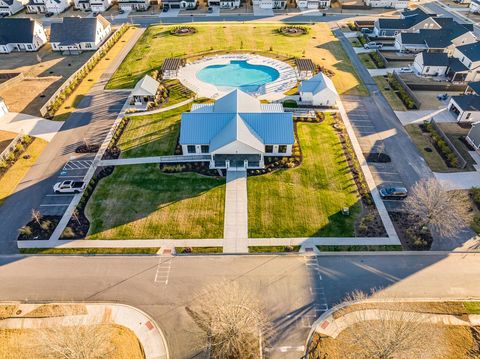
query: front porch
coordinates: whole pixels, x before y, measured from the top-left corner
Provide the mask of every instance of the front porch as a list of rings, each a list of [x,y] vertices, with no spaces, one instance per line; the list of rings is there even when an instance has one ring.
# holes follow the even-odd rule
[[[264,168],[264,161],[263,154],[244,154],[246,155],[238,154],[212,154],[210,162],[210,169],[242,169],[257,169]]]

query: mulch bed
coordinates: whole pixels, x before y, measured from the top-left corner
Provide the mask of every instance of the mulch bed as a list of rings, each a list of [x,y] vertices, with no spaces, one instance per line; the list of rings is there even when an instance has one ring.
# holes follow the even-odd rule
[[[44,215],[40,220],[40,224],[35,220],[32,220],[23,227],[29,227],[31,231],[31,235],[27,235],[22,233],[20,233],[16,240],[48,240],[59,222],[61,218],[61,216]],[[47,229],[42,228],[41,224],[45,224],[46,221],[51,222]]]
[[[419,220],[405,212],[396,211],[398,212],[388,212],[393,223],[404,249],[411,250],[429,250],[433,241],[432,235],[428,229],[424,234],[418,226]]]
[[[278,29],[280,30],[278,31],[287,36],[301,36],[307,34],[308,32],[306,28],[298,26],[285,26]]]
[[[69,221],[64,232],[60,238],[61,239],[69,240],[74,239],[83,239],[87,234],[89,229],[90,223],[88,219],[85,214],[85,208],[90,198],[94,191],[96,186],[101,179],[106,177],[112,174],[115,166],[109,166],[98,169],[92,178],[87,187],[84,191],[81,199],[76,209],[76,215],[72,216]],[[68,236],[66,235],[68,232]]]
[[[171,36],[172,35],[179,36],[183,36],[192,35],[196,33],[197,32],[196,28],[188,26],[182,26],[180,27],[176,27],[170,31]]]
[[[182,173],[191,172],[200,174],[206,176],[219,177],[219,174],[217,170],[211,169],[209,167],[209,162],[192,162],[190,163],[161,163],[159,167],[161,171],[168,174],[171,173]]]

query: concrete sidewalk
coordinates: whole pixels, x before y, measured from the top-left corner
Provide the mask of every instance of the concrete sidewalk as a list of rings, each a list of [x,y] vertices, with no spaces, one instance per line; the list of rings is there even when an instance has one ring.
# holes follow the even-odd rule
[[[140,112],[128,114],[128,117],[142,116],[147,115],[165,112],[188,104],[194,101],[194,98],[190,98],[190,99],[183,101],[173,105],[153,110],[149,111]]]
[[[449,190],[460,189],[470,189],[473,187],[480,187],[480,172],[476,171],[469,172],[442,173],[434,172],[435,178],[443,185]]]
[[[73,324],[85,325],[89,325],[111,323],[117,324],[127,328],[134,332],[142,346],[146,359],[169,359],[169,353],[165,338],[161,330],[152,318],[142,311],[134,307],[121,304],[103,303],[101,304],[85,304],[87,314],[67,316],[60,316],[43,318],[21,317],[22,316],[0,320],[0,328],[7,329],[16,329],[39,328],[58,326],[68,326]],[[26,315],[36,308],[45,304],[20,304],[19,309]]]
[[[224,229],[224,253],[248,253],[248,206],[247,183],[247,174],[246,170],[227,170],[225,202]]]

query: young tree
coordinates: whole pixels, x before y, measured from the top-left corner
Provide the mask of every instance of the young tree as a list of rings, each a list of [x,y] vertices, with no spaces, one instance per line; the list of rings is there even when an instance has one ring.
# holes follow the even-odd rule
[[[224,281],[207,287],[197,296],[197,300],[190,306],[185,309],[201,330],[202,334],[200,339],[203,343],[201,349],[210,350],[210,359],[251,359],[260,358],[261,346],[265,344],[265,339],[271,335],[271,325],[257,294],[235,282]],[[207,335],[207,342],[203,339]]]
[[[428,323],[424,314],[415,311],[406,303],[400,301],[396,302],[376,302],[370,303],[364,300],[369,297],[361,292],[356,292],[346,298],[345,303],[353,306],[342,315],[347,322],[347,326],[339,334],[335,339],[335,351],[331,348],[328,354],[323,352],[322,344],[318,342],[313,355],[308,358],[372,359],[411,358],[440,358],[446,349],[444,344],[445,340],[444,332],[441,326]]]
[[[42,225],[40,223],[41,218],[42,220],[42,215],[40,211],[35,209],[32,209],[31,213],[31,217],[38,225]]]
[[[112,331],[105,325],[90,325],[83,317],[72,316],[64,321],[63,325],[41,328],[35,331],[34,340],[33,344],[42,355],[41,357],[55,359],[102,359],[114,350],[111,336]]]
[[[442,237],[448,237],[455,236],[458,232],[464,228],[469,216],[468,210],[469,208],[466,196],[461,195],[458,191],[446,191],[440,183],[434,178],[420,180],[414,185],[409,195],[404,202],[404,207],[408,213],[415,217],[419,222],[419,227],[430,227]]]

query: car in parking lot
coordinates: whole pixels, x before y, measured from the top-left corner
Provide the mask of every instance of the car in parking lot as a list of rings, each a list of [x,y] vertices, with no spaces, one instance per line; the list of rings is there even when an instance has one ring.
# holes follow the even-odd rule
[[[384,187],[379,190],[380,195],[382,199],[403,199],[407,197],[408,193],[407,189],[403,187]]]
[[[413,69],[410,67],[403,67],[401,68],[400,68],[399,72],[402,73],[413,73]]]
[[[367,49],[381,49],[383,46],[383,44],[374,42],[371,42],[364,44],[364,48]]]
[[[53,187],[54,192],[57,193],[78,193],[82,192],[85,188],[86,187],[86,183],[82,181],[77,181],[68,180],[61,182],[57,182]]]
[[[47,12],[46,14],[45,12],[45,17],[50,17],[54,15],[54,13],[52,12]]]
[[[212,7],[208,7],[207,12],[208,13],[213,13],[213,8]]]

